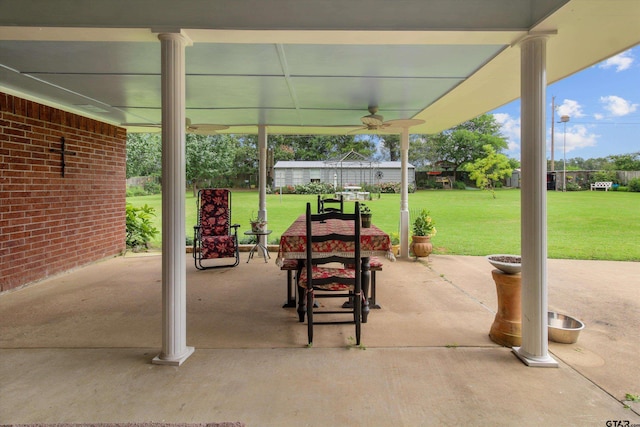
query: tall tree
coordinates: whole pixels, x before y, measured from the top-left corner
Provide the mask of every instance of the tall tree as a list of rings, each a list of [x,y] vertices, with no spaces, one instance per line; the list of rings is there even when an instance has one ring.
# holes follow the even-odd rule
[[[233,136],[225,135],[203,135],[187,134],[185,151],[186,159],[186,180],[191,183],[193,190],[195,196],[199,187],[202,183],[226,176],[231,175],[236,143]]]
[[[274,160],[322,161],[335,158],[352,150],[361,154],[367,157],[372,157],[376,150],[375,143],[368,139],[361,139],[351,135],[271,135],[269,138],[269,146],[274,148]]]
[[[497,152],[507,148],[508,145],[506,139],[500,134],[500,126],[495,120],[494,115],[484,114],[441,133],[433,136],[429,139],[433,142],[436,151],[440,160],[448,162],[452,165],[455,179],[457,170],[465,164],[485,156],[484,145],[490,145]]]
[[[430,165],[434,163],[439,159],[434,145],[431,141],[430,136],[426,135],[410,135],[409,142],[409,148],[408,159],[411,164],[416,167],[417,170],[425,170]]]
[[[387,155],[386,157],[391,161],[400,161],[400,135],[396,134],[391,134],[379,137],[379,139],[383,149],[383,152]]]
[[[161,141],[160,134],[140,133],[128,133],[126,147],[126,178],[138,176],[160,176],[162,164],[161,157]]]

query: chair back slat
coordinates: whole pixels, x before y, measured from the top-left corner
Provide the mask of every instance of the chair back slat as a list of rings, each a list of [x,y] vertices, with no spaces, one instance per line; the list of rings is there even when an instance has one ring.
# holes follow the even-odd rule
[[[307,265],[313,265],[326,264],[332,262],[339,262],[345,264],[351,264],[355,265],[358,278],[358,286],[361,267],[361,244],[360,240],[361,232],[361,228],[358,202],[356,202],[354,214],[350,214],[334,211],[315,214],[311,213],[311,204],[307,202],[306,225],[306,253]],[[327,257],[314,258],[312,249],[314,243],[323,243],[329,241],[336,241],[345,242],[349,247],[353,246],[354,250],[346,255],[335,255]],[[330,220],[336,220],[340,221],[351,222],[353,226],[345,227],[345,230],[352,230],[352,234],[334,232],[322,235],[313,233],[314,225]],[[308,276],[311,276],[311,268],[307,269]],[[313,279],[306,282],[311,284]]]
[[[342,213],[344,210],[344,200],[342,194],[338,197],[334,198],[322,198],[318,194],[318,206],[317,211],[318,213],[333,212],[337,212]]]

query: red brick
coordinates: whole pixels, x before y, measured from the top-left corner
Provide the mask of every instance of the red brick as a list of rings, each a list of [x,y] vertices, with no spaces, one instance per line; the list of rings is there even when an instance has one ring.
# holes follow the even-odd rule
[[[125,200],[126,134],[124,129],[6,94],[0,92],[0,137],[3,141],[0,156],[2,179],[0,219],[0,292],[103,258],[120,253],[124,247],[125,222],[124,211]],[[58,148],[62,135],[66,138],[69,150],[77,152],[77,156],[67,156],[66,178],[60,177],[60,156],[48,150]],[[41,256],[31,256],[35,249]]]

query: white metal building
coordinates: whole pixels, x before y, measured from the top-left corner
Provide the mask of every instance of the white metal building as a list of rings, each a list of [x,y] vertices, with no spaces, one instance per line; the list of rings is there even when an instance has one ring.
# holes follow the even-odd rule
[[[273,186],[277,188],[292,185],[302,185],[314,182],[336,183],[340,187],[351,185],[372,184],[401,181],[401,162],[397,161],[369,162],[344,162],[340,163],[320,161],[278,161],[274,167],[275,177]],[[415,167],[408,163],[408,183],[415,183]]]

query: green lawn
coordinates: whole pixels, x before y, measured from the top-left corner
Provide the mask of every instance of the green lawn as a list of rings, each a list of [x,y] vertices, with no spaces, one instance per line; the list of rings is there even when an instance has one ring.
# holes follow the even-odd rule
[[[548,224],[548,254],[550,258],[560,258],[640,261],[640,193],[592,191],[576,192],[547,192]],[[520,190],[496,191],[497,198],[493,199],[489,193],[484,191],[439,191],[420,191],[409,195],[409,211],[427,207],[436,222],[438,233],[432,240],[435,254],[476,255],[485,255],[493,253],[520,253]],[[280,235],[298,215],[304,213],[306,202],[311,202],[315,211],[316,195],[267,195],[268,226],[273,232],[269,242],[277,242]],[[389,233],[398,231],[400,200],[400,194],[382,194],[380,198],[367,202],[373,213],[373,223]],[[249,217],[258,210],[258,193],[254,191],[233,190],[232,199],[232,222],[241,224],[240,235],[249,228]],[[137,206],[147,204],[157,210],[156,225],[161,229],[161,195],[128,198],[127,202]],[[192,236],[196,218],[196,201],[189,191],[186,200],[186,236]],[[153,245],[158,247],[162,241],[160,235]]]

